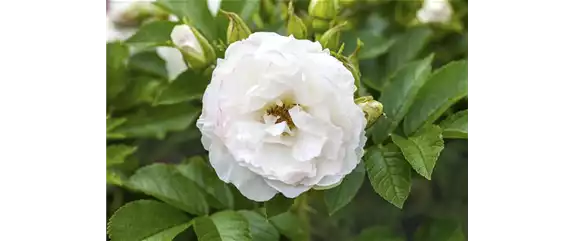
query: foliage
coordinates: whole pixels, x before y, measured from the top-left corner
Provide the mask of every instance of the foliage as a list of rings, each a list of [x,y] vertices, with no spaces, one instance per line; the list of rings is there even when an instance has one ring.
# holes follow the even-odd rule
[[[227,42],[226,31],[229,21],[225,14],[210,15],[205,0],[159,0],[155,5],[178,17],[178,21],[154,20],[142,24],[133,36],[124,41],[116,40],[107,42],[107,73],[106,114],[108,207],[108,238],[113,241],[166,240],[259,240],[358,240],[362,241],[383,240],[437,240],[466,240],[467,190],[466,184],[468,123],[467,90],[467,32],[466,1],[451,1],[454,11],[453,20],[444,24],[423,24],[416,21],[416,11],[421,5],[421,1],[390,1],[386,0],[340,1],[342,8],[330,27],[346,22],[341,32],[330,37],[328,45],[336,44],[339,55],[360,71],[359,95],[370,95],[383,104],[384,113],[373,126],[367,129],[368,142],[362,163],[337,186],[326,190],[312,190],[292,200],[279,194],[266,203],[257,203],[244,198],[233,185],[222,182],[209,164],[207,153],[203,148],[195,122],[202,108],[201,97],[210,80],[214,63],[203,69],[187,69],[174,79],[169,78],[166,62],[154,51],[160,46],[172,46],[169,34],[176,23],[188,23],[198,29],[214,47],[218,56],[222,58]],[[252,31],[273,31],[284,35],[288,34],[288,2],[279,0],[222,0],[221,9],[239,15]],[[308,0],[293,1],[293,11],[306,26],[305,35],[317,42],[321,36],[308,12]],[[357,56],[352,54],[362,44]]]

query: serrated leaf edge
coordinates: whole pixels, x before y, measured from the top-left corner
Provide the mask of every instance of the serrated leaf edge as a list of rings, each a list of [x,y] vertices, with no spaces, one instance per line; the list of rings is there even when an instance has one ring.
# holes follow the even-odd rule
[[[388,166],[388,162],[385,157],[386,156],[398,155],[403,156],[402,152],[398,151],[389,151],[385,152],[382,148],[378,150],[381,155],[383,162]],[[408,198],[408,194],[406,198],[399,204],[392,201],[395,200],[395,199],[397,195],[389,200],[388,200],[380,194],[377,191],[373,186],[374,191],[381,197],[398,208],[402,209],[404,205],[404,203]],[[407,193],[410,194],[412,182],[412,176],[410,170],[409,170],[407,179],[409,180],[409,184],[410,184],[407,189]],[[382,170],[382,169],[375,175],[373,175],[373,179],[371,179],[371,175],[369,174],[368,169],[366,169],[366,173],[369,179],[369,181],[372,185],[374,177],[375,176],[379,175]],[[392,177],[390,180],[393,185],[394,192],[397,193],[396,184],[395,186]],[[385,180],[380,180],[379,184],[383,182]],[[405,157],[403,157],[405,162],[407,162]],[[376,185],[379,186],[381,185]]]
[[[113,221],[119,212],[123,209],[136,204],[146,202],[154,202],[159,203],[173,207],[173,206],[170,205],[166,203],[153,200],[146,199],[144,200],[138,200],[127,203],[116,210],[109,220],[106,227],[106,232],[111,240],[113,241],[113,238],[111,232],[110,234],[110,229]],[[173,228],[180,225],[184,224],[185,223],[180,223],[180,224],[164,229],[165,230]],[[158,233],[156,233],[151,235],[144,238],[145,239],[146,239],[156,234]],[[186,221],[191,223],[194,219],[190,220]],[[177,208],[176,208],[176,209],[180,210]]]
[[[437,159],[432,167],[432,168],[429,172],[427,165],[424,161],[424,152],[418,144],[418,143],[411,139],[419,137],[425,133],[419,133],[425,129],[419,129],[419,132],[414,134],[414,136],[406,138],[395,134],[390,135],[393,141],[393,143],[396,143],[394,139],[397,138],[402,141],[406,141],[412,143],[412,145],[416,147],[419,155],[423,160],[423,166],[424,166],[423,170],[417,169],[413,167],[413,165],[406,156],[403,151],[402,146],[397,144],[401,152],[405,159],[409,164],[412,168],[414,170],[419,174],[424,177],[428,180],[432,180],[432,173],[435,168],[441,153],[444,148],[444,140],[442,134],[442,130],[438,125],[433,125],[430,128],[436,129],[440,131],[439,136],[439,141],[431,143],[434,144],[440,142],[440,149],[438,152],[436,159]],[[424,171],[424,173],[420,172]]]
[[[194,181],[188,178],[184,175],[180,173],[174,165],[162,163],[153,163],[153,164],[142,167],[141,167],[132,175],[128,178],[126,184],[127,188],[131,189],[137,192],[143,193],[147,195],[155,197],[155,195],[151,193],[144,191],[143,191],[138,188],[134,188],[131,184],[131,178],[139,172],[144,168],[154,166],[165,166],[169,168],[173,168],[175,172],[179,175],[192,182],[201,194],[205,196],[202,197],[205,203],[207,208],[204,213],[205,215],[209,215],[209,204],[206,199],[205,194],[206,191],[202,188]],[[199,214],[192,213],[186,210],[184,210],[178,207],[174,206],[176,209],[180,210],[186,213],[189,213],[194,215],[198,215]],[[166,199],[174,202],[178,202],[177,201],[170,198],[164,198]],[[168,205],[173,206],[173,205],[164,202],[162,202],[167,204]]]

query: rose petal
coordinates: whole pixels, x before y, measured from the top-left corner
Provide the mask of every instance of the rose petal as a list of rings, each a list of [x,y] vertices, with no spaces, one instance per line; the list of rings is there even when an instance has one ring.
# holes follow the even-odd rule
[[[169,80],[174,80],[177,76],[189,68],[184,61],[183,57],[180,51],[175,48],[169,47],[158,47],[156,51],[159,56],[166,62],[166,69],[168,73]]]
[[[306,162],[300,162],[294,159],[291,154],[291,148],[284,145],[267,143],[259,150],[254,159],[253,165],[260,167],[263,172],[262,175],[268,174],[265,177],[278,180],[288,184],[292,184],[300,181],[305,177],[311,175],[315,175],[316,171],[312,163]]]
[[[268,179],[264,181],[270,186],[276,190],[282,193],[285,197],[289,198],[293,198],[298,196],[302,193],[310,189],[311,187],[312,186],[307,186],[297,185],[299,186],[289,185],[282,182],[273,180],[268,180]]]
[[[266,132],[273,136],[278,136],[285,132],[289,129],[286,122],[284,121],[281,122],[277,124],[274,124],[266,128]]]
[[[317,136],[307,132],[298,132],[300,133],[296,136],[296,140],[292,152],[293,157],[298,161],[308,161],[320,155],[322,148],[326,141],[327,137]]]
[[[212,15],[212,16],[216,16],[220,8],[222,0],[207,0],[207,5],[209,10]]]
[[[232,182],[244,196],[252,200],[260,202],[269,200],[275,195],[277,191],[266,184],[262,177],[259,176],[252,172],[248,169],[239,165],[225,148],[218,145],[213,145],[209,154],[209,160],[219,178],[226,183]]]

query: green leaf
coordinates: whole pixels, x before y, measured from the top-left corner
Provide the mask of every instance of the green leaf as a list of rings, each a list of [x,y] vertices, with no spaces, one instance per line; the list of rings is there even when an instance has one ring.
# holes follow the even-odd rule
[[[139,156],[139,150],[138,153],[137,157],[135,154],[130,155],[126,157],[123,163],[107,167],[107,170],[113,170],[119,172],[123,179],[127,181],[127,177],[133,173],[141,166],[140,163],[141,158]],[[142,148],[138,146],[138,150]]]
[[[201,157],[193,157],[176,166],[178,171],[184,176],[192,180],[204,190],[207,194],[206,199],[210,205],[217,209],[233,209],[234,205],[233,196],[228,186],[224,182],[219,179],[214,170],[209,167]]]
[[[106,85],[107,89],[106,92],[107,99],[112,99],[122,91],[126,87],[127,83],[127,73],[126,66],[127,60],[129,56],[129,50],[126,46],[119,42],[111,42],[106,44]]]
[[[382,197],[397,207],[402,209],[404,203],[410,193],[411,185],[411,170],[408,163],[403,157],[399,149],[394,144],[389,144],[382,149],[379,147],[374,147],[370,149],[365,161],[365,164],[368,176],[374,190]]]
[[[357,241],[402,241],[406,240],[406,239],[395,234],[393,232],[391,228],[383,226],[374,226],[362,230],[360,234],[352,240]]]
[[[133,146],[121,145],[114,145],[110,146],[106,146],[106,153],[107,157],[106,166],[111,166],[116,164],[120,164],[124,162],[125,158],[133,153],[137,150],[137,147]]]
[[[455,221],[451,220],[433,220],[433,221],[420,226],[415,233],[414,240],[417,241],[433,241],[437,240],[446,241],[465,241],[466,239],[465,235],[460,224]]]
[[[375,35],[370,32],[366,33],[359,33],[359,37],[364,44],[364,48],[359,51],[358,58],[360,60],[370,59],[375,58],[389,51],[396,41],[396,39],[386,37],[378,35]]]
[[[468,110],[464,110],[456,113],[440,123],[441,128],[443,129],[443,134],[442,132],[444,138],[463,139],[468,139]]]
[[[340,209],[349,204],[358,192],[364,180],[365,172],[364,164],[360,163],[354,170],[343,179],[342,183],[335,187],[324,191],[324,200],[328,210],[330,216],[332,215]]]
[[[182,212],[173,207],[160,202],[149,200],[139,200],[127,204],[118,209],[110,219],[108,226],[108,231],[111,241],[167,241],[172,240],[175,236],[189,227],[192,223],[188,217]]]
[[[109,132],[111,131],[122,124],[128,119],[124,118],[113,118],[107,117],[106,122],[106,131]]]
[[[379,100],[383,105],[385,116],[380,118],[375,124],[373,128],[373,141],[378,144],[384,142],[395,129],[406,114],[414,101],[420,89],[428,78],[431,71],[431,63],[433,59],[433,54],[424,59],[407,64],[395,73],[386,84],[381,93]]]
[[[169,105],[179,103],[196,99],[201,99],[206,88],[209,83],[210,78],[202,75],[193,71],[192,69],[188,69],[182,73],[165,89],[158,95],[154,103],[156,105]]]
[[[429,79],[421,89],[409,111],[405,117],[403,125],[405,134],[409,135],[421,128],[432,123],[436,120],[452,105],[467,95],[468,91],[468,66],[467,61],[456,61],[448,64],[433,73]]]
[[[151,104],[154,100],[158,94],[164,84],[164,81],[151,77],[147,76],[141,76],[135,78],[131,80],[127,88],[114,99],[110,102],[114,109],[119,110],[125,110],[141,104]]]
[[[193,224],[194,230],[198,239],[198,241],[221,241],[222,239],[221,240],[220,234],[212,220],[208,217],[198,217],[194,219],[194,223]]]
[[[106,171],[106,183],[109,184],[120,186],[123,186],[126,181],[126,177],[120,172],[116,170],[112,170],[108,169]]]
[[[134,70],[167,80],[168,78],[168,74],[165,60],[159,56],[155,50],[151,51],[144,51],[137,53],[130,57],[128,65],[129,68]]]
[[[282,234],[292,240],[305,240],[307,236],[309,230],[307,230],[303,224],[302,220],[300,220],[298,216],[292,212],[286,212],[269,219],[273,225]]]
[[[292,205],[294,201],[294,199],[284,197],[282,194],[278,194],[270,200],[265,202],[264,204],[265,210],[265,214],[267,218],[268,219],[288,211]]]
[[[214,214],[208,217],[199,217],[194,220],[194,229],[199,241],[248,241],[252,240],[249,230],[249,224],[242,215],[234,211],[223,211]]]
[[[117,128],[115,132],[123,135],[128,138],[152,137],[156,137],[160,139],[164,138],[167,132],[172,131],[180,131],[185,129],[191,125],[199,115],[199,108],[185,104],[161,106],[150,108],[140,108],[137,113],[127,116],[127,121],[121,126]]]
[[[432,30],[426,27],[418,27],[410,29],[405,33],[403,34],[396,40],[396,43],[389,50],[385,65],[386,69],[386,76],[390,76],[403,65],[412,60],[415,59],[424,47],[432,34]]]
[[[214,223],[210,218],[211,217],[198,217],[194,219],[194,223],[193,224],[194,230],[198,239],[198,241],[222,241],[221,235],[220,234],[217,228]]]
[[[360,66],[361,78],[360,83],[361,81],[362,86],[360,86],[359,91],[364,91],[367,89],[366,87],[376,90],[380,92],[382,88],[382,83],[379,83],[382,75],[381,73],[381,69],[378,59],[370,59],[368,60],[363,60],[359,62]],[[361,93],[360,96],[371,95],[370,93]]]
[[[207,39],[211,40],[215,40],[216,34],[216,29],[215,20],[208,9],[206,0],[159,0],[154,3],[159,6],[171,12],[175,15],[182,19],[186,18],[192,26],[196,27]]]
[[[165,202],[192,214],[203,215],[208,213],[208,206],[203,193],[198,185],[182,175],[172,166],[164,164],[152,164],[138,169],[134,175],[129,178],[129,186],[134,189],[155,197]]]
[[[147,23],[141,26],[136,33],[125,41],[125,42],[129,44],[133,43],[142,44],[146,46],[168,46],[171,39],[171,32],[174,27],[177,23],[169,21],[164,20],[160,20]]]
[[[381,15],[371,14],[365,20],[364,24],[361,24],[360,30],[351,29],[342,33],[341,38],[345,44],[343,54],[347,56],[351,54],[355,50],[358,37],[364,44],[359,53],[358,59],[363,60],[375,58],[387,52],[396,41],[396,39],[386,35],[386,30],[389,25],[388,20],[384,19]]]
[[[259,10],[260,2],[260,0],[222,0],[221,5],[221,9],[230,12],[234,12],[238,14],[244,21],[250,20],[252,15]]]
[[[393,134],[391,136],[392,140],[401,150],[405,158],[417,173],[429,180],[431,180],[432,173],[441,151],[444,149],[444,142],[442,138],[442,131],[440,127],[435,125],[434,125],[422,130],[414,136],[406,138]]]
[[[253,241],[279,241],[280,237],[278,232],[273,225],[260,214],[254,211],[241,210],[237,212],[242,215],[249,223],[249,229],[253,239]]]

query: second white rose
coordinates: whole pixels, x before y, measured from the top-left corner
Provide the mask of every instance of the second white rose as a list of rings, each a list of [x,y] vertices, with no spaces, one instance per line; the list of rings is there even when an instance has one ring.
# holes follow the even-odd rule
[[[452,16],[452,8],[448,0],[424,0],[422,8],[417,11],[417,18],[420,22],[425,23],[442,23],[444,24],[449,22]]]
[[[247,39],[231,44],[226,51],[224,59],[219,59],[203,98],[203,111],[196,124],[202,133],[202,143],[209,152],[209,160],[221,180],[234,184],[244,196],[255,201],[267,201],[279,192],[291,199],[312,188],[326,188],[336,185],[357,166],[361,159],[366,139],[364,130],[366,123],[363,111],[354,103],[354,78],[350,71],[317,42],[278,35],[274,33],[259,32],[251,35]]]

